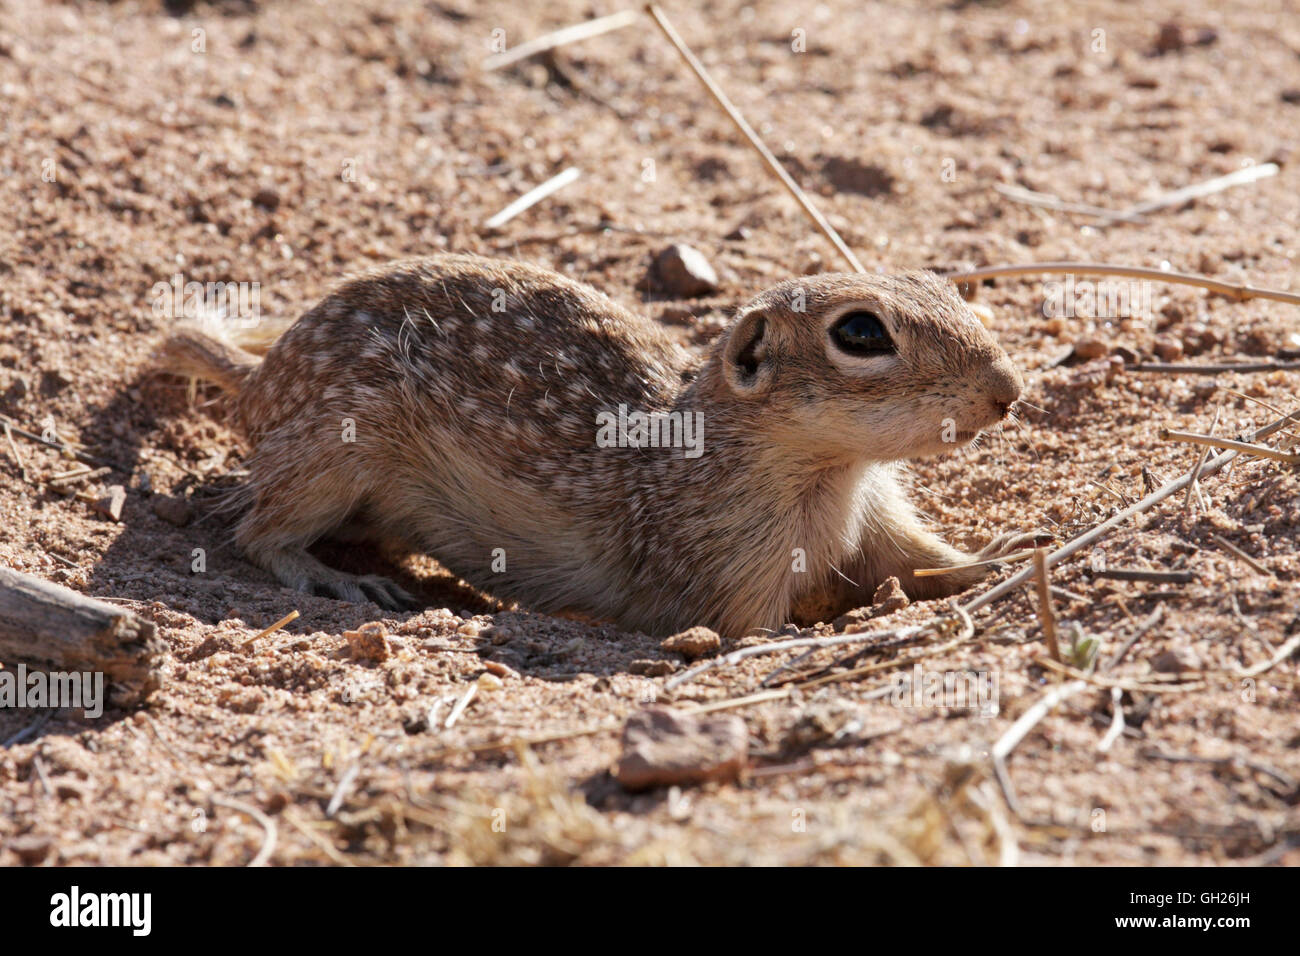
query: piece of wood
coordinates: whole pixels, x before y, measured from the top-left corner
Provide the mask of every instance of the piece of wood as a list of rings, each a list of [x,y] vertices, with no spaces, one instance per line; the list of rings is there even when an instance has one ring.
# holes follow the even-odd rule
[[[161,685],[160,669],[169,651],[152,622],[140,619],[128,610],[91,599],[70,589],[0,566],[0,662],[21,662],[46,670],[103,672],[112,704],[129,708],[142,702]]]
[[[1043,548],[1036,548],[1033,552],[1033,566],[1039,603],[1038,609],[1047,649],[1054,660],[1061,661],[1061,656],[1057,635],[1056,618],[1051,599],[1049,574],[1046,562],[1047,550]]]

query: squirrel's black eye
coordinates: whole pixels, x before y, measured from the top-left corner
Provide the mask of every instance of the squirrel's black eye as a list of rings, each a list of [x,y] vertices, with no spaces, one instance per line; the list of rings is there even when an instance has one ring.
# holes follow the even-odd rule
[[[874,354],[895,352],[896,348],[879,318],[874,313],[863,311],[854,311],[843,316],[830,331],[836,344],[844,351],[853,354]]]

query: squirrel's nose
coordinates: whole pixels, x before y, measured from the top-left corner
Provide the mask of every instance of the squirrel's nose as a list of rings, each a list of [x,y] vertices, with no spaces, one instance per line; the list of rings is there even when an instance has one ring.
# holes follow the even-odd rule
[[[1018,371],[1005,354],[992,364],[988,381],[988,392],[990,399],[1000,418],[1005,416],[1010,410],[1011,406],[1020,398],[1023,390],[1023,381]]]

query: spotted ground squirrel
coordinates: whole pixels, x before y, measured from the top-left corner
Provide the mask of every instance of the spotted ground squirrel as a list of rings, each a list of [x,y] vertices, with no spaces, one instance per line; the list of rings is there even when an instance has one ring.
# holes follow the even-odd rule
[[[211,380],[231,394],[234,416],[251,444],[235,539],[249,559],[291,588],[399,610],[419,603],[387,578],[341,574],[306,550],[324,536],[363,535],[432,555],[451,571],[494,595],[539,611],[578,611],[627,629],[662,635],[701,623],[727,635],[821,619],[867,603],[880,581],[895,575],[912,598],[934,598],[965,589],[988,573],[984,567],[916,579],[913,569],[961,564],[1006,552],[1024,536],[1001,536],[976,556],[954,549],[923,525],[900,483],[900,461],[953,451],[1005,418],[1023,385],[1009,358],[942,277],[922,272],[894,276],[820,275],[784,281],[745,305],[703,358],[693,357],[658,326],[584,284],[528,264],[461,254],[398,262],[347,281],[289,327],[260,359],[218,329],[184,326],[168,339],[161,362],[173,372]]]

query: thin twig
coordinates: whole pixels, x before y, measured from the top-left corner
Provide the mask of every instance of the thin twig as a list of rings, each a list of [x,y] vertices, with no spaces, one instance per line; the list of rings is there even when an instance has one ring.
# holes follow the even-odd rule
[[[1297,634],[1281,646],[1278,650],[1269,660],[1254,666],[1236,671],[1236,676],[1251,678],[1258,676],[1270,670],[1278,664],[1287,659],[1300,649],[1300,634]]]
[[[48,480],[53,482],[62,481],[71,478],[87,474],[91,471],[90,467],[82,463],[78,463],[75,467],[67,471],[50,476]]]
[[[1290,464],[1300,464],[1300,454],[1283,452],[1266,446],[1163,428],[1159,428],[1158,436],[1161,440],[1186,442],[1208,447],[1236,450],[1253,456],[1275,460]]]
[[[67,567],[74,569],[79,569],[79,566],[74,562],[58,554],[47,549],[43,549],[45,554],[55,560]],[[99,597],[100,600],[115,600],[110,598]],[[128,600],[126,599],[115,599],[117,600]]]
[[[128,473],[129,469],[124,469],[112,462],[95,456],[85,452],[75,445],[64,441],[47,439],[40,435],[25,430],[19,427],[10,419],[4,416],[0,416],[0,421],[6,425],[6,431],[19,436],[27,440],[68,454],[80,461],[93,465],[109,466],[122,473]]]
[[[1125,371],[1174,374],[1225,374],[1243,372],[1283,371],[1300,369],[1300,362],[1290,361],[1269,361],[1265,362],[1251,362],[1212,364],[1144,363],[1137,363],[1125,366]]]
[[[1199,483],[1200,472],[1208,458],[1210,446],[1204,446],[1196,467],[1193,471],[1191,482],[1184,500],[1183,510],[1185,514],[1188,511],[1194,494],[1202,510],[1209,511],[1205,500],[1200,492]],[[1217,428],[1223,407],[1219,405],[1215,410],[1214,420],[1210,428],[1211,436]],[[1281,414],[1280,410],[1274,414]]]
[[[1218,390],[1229,393],[1243,400],[1261,407],[1278,416],[1285,414],[1282,410],[1273,404],[1223,385],[1217,385]],[[1216,408],[1216,423],[1210,428],[1210,434],[1214,434],[1217,424],[1218,413],[1222,408]],[[1284,429],[1282,433],[1294,438],[1300,437]]]
[[[809,649],[802,654],[782,664],[763,678],[759,683],[758,687],[766,687],[782,674],[792,670],[817,653],[818,649],[814,647]]]
[[[484,223],[484,228],[488,230],[498,229],[507,222],[578,178],[582,172],[576,167],[570,167],[525,193]]]
[[[1122,704],[1123,690],[1118,687],[1111,687],[1111,696],[1113,715],[1110,727],[1098,745],[1098,751],[1106,754],[1122,735],[1126,726]]]
[[[1141,756],[1148,759],[1155,759],[1179,763],[1203,763],[1222,767],[1241,766],[1272,778],[1288,791],[1296,792],[1297,782],[1288,775],[1268,765],[1252,759],[1233,756],[1218,758],[1187,754],[1171,754],[1149,747],[1141,751]]]
[[[1181,682],[1179,677],[1171,675],[1165,681],[1139,681],[1109,678],[1083,672],[1069,665],[1041,657],[1036,663],[1041,666],[1065,676],[1104,688],[1118,687],[1133,693],[1180,693],[1204,688],[1207,683],[1203,680]]]
[[[636,11],[626,10],[573,25],[557,30],[521,44],[515,47],[488,57],[482,62],[482,68],[489,71],[499,69],[526,58],[568,44],[590,38],[631,25],[640,18]]]
[[[1056,686],[1046,692],[1019,718],[1013,724],[992,747],[991,753],[996,776],[1008,806],[1017,817],[1022,816],[1009,775],[1006,762],[1009,755],[1027,734],[1035,726],[1056,706],[1088,686],[1084,680],[1076,680],[1069,683]]]
[[[224,807],[244,814],[259,824],[264,830],[263,843],[259,851],[247,865],[249,868],[265,866],[273,853],[277,842],[277,828],[273,820],[259,809],[247,803],[213,794],[211,801],[214,805]]]
[[[762,691],[755,693],[725,700],[705,703],[692,707],[681,708],[683,712],[693,714],[700,714],[732,709],[789,697],[794,690],[791,688],[783,689]]]
[[[1274,163],[1264,163],[1246,167],[1223,176],[1216,177],[1206,181],[1171,191],[1155,199],[1138,204],[1123,210],[1117,218],[1139,216],[1161,209],[1180,205],[1186,202],[1213,194],[1238,185],[1248,184],[1277,174],[1279,167]]]
[[[945,567],[917,569],[912,572],[914,577],[922,577],[937,576],[953,572],[986,566],[1022,561],[1032,557],[1032,550],[1026,550],[1021,552],[1014,552],[1008,556],[977,561]]]
[[[1081,550],[1090,547],[1131,517],[1143,513],[1189,485],[1192,477],[1190,473],[1170,481],[1131,506],[1117,513],[1085,533],[1066,543],[1046,557],[1047,567],[1055,566]],[[966,603],[963,608],[970,614],[1018,589],[1035,573],[1032,567],[1019,572]],[[1300,409],[1258,429],[1252,437],[1254,441],[1259,441],[1284,428],[1293,421],[1300,420]],[[1205,477],[1215,474],[1241,454],[1234,450],[1225,452],[1208,461],[1199,473]]]
[[[1165,604],[1159,604],[1151,614],[1139,625],[1137,629],[1107,664],[1100,668],[1101,673],[1109,672],[1121,663],[1133,646],[1160,621],[1165,611]]]
[[[3,426],[6,439],[11,453],[19,467],[21,477],[24,482],[30,482],[30,477],[27,469],[25,460],[21,454],[16,444],[13,440],[11,424],[7,421],[0,422]]]
[[[1048,652],[1054,660],[1061,661],[1061,655],[1057,635],[1055,612],[1052,605],[1048,572],[1046,561],[1046,549],[1038,548],[1033,551],[1033,570],[1035,575],[1038,598],[1038,611]]]
[[[1098,481],[1092,479],[1088,479],[1088,483],[1101,490],[1106,492],[1118,500],[1122,506],[1127,507],[1131,502],[1125,496],[1106,485]]]
[[[113,473],[113,468],[105,466],[94,469],[89,468],[75,473],[52,477],[45,482],[47,486],[65,493],[70,486],[84,483]]]
[[[1241,560],[1258,573],[1270,577],[1274,577],[1271,570],[1244,551],[1229,541],[1216,534],[1211,534],[1210,539]]]
[[[1194,582],[1195,574],[1189,571],[1167,571],[1119,568],[1107,568],[1103,570],[1092,572],[1092,578],[1135,582],[1184,584]]]
[[[273,624],[258,633],[240,645],[240,650],[245,653],[249,651],[254,643],[260,639],[269,635],[279,630],[299,617],[300,615],[299,611],[295,609]]]
[[[856,256],[754,131],[673,27],[657,5],[650,3],[645,8],[667,38],[736,127],[745,137],[785,188],[800,205],[804,211],[855,272],[862,273],[866,271]]]
[[[830,674],[806,680],[795,685],[801,691],[826,684],[840,682],[880,671],[908,665],[920,659],[939,655],[969,640],[974,636],[975,630],[973,620],[955,601],[952,608],[963,625],[955,638],[941,645],[930,647],[916,654],[887,661],[878,662],[843,672]],[[862,650],[856,657],[869,650],[878,649],[875,645]]]
[[[292,826],[305,836],[328,856],[335,863],[344,866],[353,867],[357,864],[345,856],[327,839],[314,831],[307,821],[301,820],[291,807],[284,811],[284,816]]]
[[[1125,221],[1139,224],[1144,221],[1141,217],[1088,204],[1065,201],[1055,196],[1027,189],[1010,184],[996,183],[993,187],[999,194],[1012,201],[1062,212],[1082,214],[1114,221]]]
[[[45,766],[39,755],[32,756],[32,764],[37,773],[39,781],[46,796],[51,796],[54,791],[51,785],[51,781],[48,774]]]
[[[444,723],[444,729],[451,729],[459,719],[469,705],[477,695],[478,683],[473,683],[456,702]]]
[[[798,648],[824,648],[857,643],[870,642],[870,646],[877,646],[886,641],[890,641],[890,646],[913,638],[938,623],[942,619],[937,617],[918,625],[911,625],[884,631],[872,632],[859,632],[831,637],[800,637],[742,648],[722,656],[713,658],[669,680],[665,685],[665,690],[669,691],[711,670],[724,666],[731,666],[751,657]]]
[[[20,743],[40,730],[54,715],[56,708],[49,708],[39,715],[29,724],[0,743],[0,749],[4,749],[14,745]]]
[[[352,762],[341,776],[333,792],[325,811],[326,818],[333,817],[341,806],[343,801],[347,796],[359,774],[361,763],[359,758]]]
[[[1248,285],[1229,283],[1199,275],[1167,271],[1151,268],[1071,261],[1048,261],[1050,262],[981,267],[974,270],[945,273],[946,277],[960,285],[989,278],[1052,273],[1094,275],[1112,275],[1136,278],[1145,278],[1164,282],[1201,287],[1243,301],[1255,298],[1263,298],[1300,305],[1300,294],[1259,288]]]

